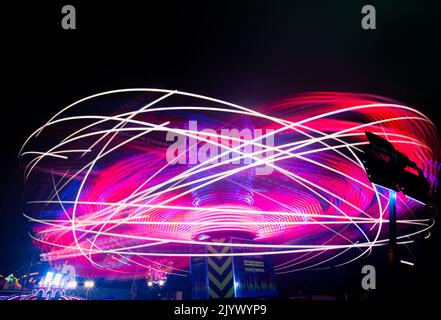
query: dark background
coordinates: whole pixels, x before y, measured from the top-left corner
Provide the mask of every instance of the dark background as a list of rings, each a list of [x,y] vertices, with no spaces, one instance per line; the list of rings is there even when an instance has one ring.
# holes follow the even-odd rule
[[[156,5],[152,1],[134,2],[126,1],[53,2],[2,4],[0,9],[2,28],[1,42],[2,60],[1,147],[0,212],[0,274],[8,274],[27,266],[30,256],[37,254],[27,234],[29,226],[23,217],[22,175],[17,157],[19,148],[29,134],[64,106],[85,96],[102,91],[130,87],[145,87],[175,89],[202,94],[249,106],[262,104],[305,91],[349,91],[383,95],[423,110],[440,128],[439,94],[441,90],[441,40],[441,1],[409,1],[162,1]],[[414,248],[415,268],[405,274],[401,294],[413,298],[435,298],[440,286],[440,230],[438,222],[432,231],[433,237]],[[356,286],[360,283],[359,266],[324,272],[296,274],[294,281],[305,279],[320,292],[331,292],[342,285]],[[61,7],[66,4],[73,4],[77,12],[77,30],[62,30],[61,25]],[[377,13],[377,30],[361,29],[361,7],[366,4],[375,5]],[[370,261],[381,261],[376,254]],[[287,290],[281,283],[280,291]]]

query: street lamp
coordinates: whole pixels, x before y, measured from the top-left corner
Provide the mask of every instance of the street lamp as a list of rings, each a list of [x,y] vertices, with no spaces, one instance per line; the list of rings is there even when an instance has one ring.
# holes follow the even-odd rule
[[[94,288],[95,284],[94,281],[90,280],[88,280],[84,282],[84,286],[86,289],[86,298],[88,301],[89,297],[89,293],[92,288]]]

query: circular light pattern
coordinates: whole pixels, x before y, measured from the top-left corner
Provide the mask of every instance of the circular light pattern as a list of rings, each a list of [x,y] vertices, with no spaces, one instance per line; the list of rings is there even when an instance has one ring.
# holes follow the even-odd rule
[[[432,188],[436,188],[440,157],[440,141],[432,121],[416,109],[376,96],[346,93],[317,92],[300,95],[258,108],[250,108],[208,97],[184,92],[159,89],[125,89],[105,92],[84,98],[64,108],[28,138],[19,153],[25,161],[24,173],[29,187],[26,217],[34,223],[32,237],[35,243],[44,250],[44,258],[48,260],[68,260],[78,268],[80,273],[96,276],[132,277],[145,275],[146,270],[168,268],[166,273],[184,276],[188,274],[189,257],[209,254],[192,251],[193,245],[211,245],[226,237],[235,238],[232,242],[218,244],[233,247],[229,255],[271,255],[275,259],[277,273],[345,264],[369,254],[375,246],[387,245],[388,191],[370,183],[360,160],[363,149],[368,143],[364,131],[370,131],[388,140],[422,169]],[[435,221],[422,210],[423,205],[399,193],[397,199],[399,243],[408,243],[420,235],[425,236]]]

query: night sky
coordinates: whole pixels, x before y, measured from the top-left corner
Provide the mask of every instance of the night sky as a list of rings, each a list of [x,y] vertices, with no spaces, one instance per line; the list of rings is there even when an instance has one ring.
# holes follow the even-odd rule
[[[64,106],[87,95],[118,88],[143,87],[174,89],[207,95],[247,106],[259,105],[305,91],[347,91],[383,95],[424,111],[441,129],[441,110],[439,103],[441,64],[441,2],[434,1],[368,1],[377,9],[377,30],[366,31],[360,27],[362,1],[225,1],[210,2],[164,1],[159,5],[124,2],[116,4],[105,1],[90,3],[71,1],[77,11],[77,30],[61,30],[61,4],[41,2],[30,5],[19,3],[2,6],[2,53],[2,133],[0,205],[0,274],[8,274],[26,266],[32,254],[37,254],[27,234],[30,227],[23,217],[23,177],[17,157],[19,148],[29,134]],[[438,222],[431,238],[415,250],[420,265],[411,277],[410,291],[425,290],[441,281],[434,262],[440,258],[440,230]]]

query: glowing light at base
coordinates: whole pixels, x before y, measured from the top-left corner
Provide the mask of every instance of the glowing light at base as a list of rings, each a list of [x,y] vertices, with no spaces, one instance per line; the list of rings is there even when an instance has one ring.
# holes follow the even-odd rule
[[[71,281],[67,283],[66,287],[69,289],[76,289],[78,284],[77,283],[76,281]]]
[[[83,275],[123,278],[142,277],[153,268],[180,276],[188,275],[189,256],[211,254],[191,252],[191,245],[212,245],[220,237],[235,237],[240,240],[225,244],[233,247],[231,255],[273,255],[277,273],[342,265],[370,254],[375,247],[387,244],[388,192],[370,183],[359,158],[368,143],[364,131],[370,131],[388,140],[422,169],[433,190],[436,186],[440,159],[440,140],[434,124],[420,111],[382,97],[348,93],[319,92],[304,94],[263,106],[247,107],[208,97],[184,92],[159,89],[125,89],[100,93],[80,100],[62,109],[29,137],[20,151],[28,190],[25,216],[34,224],[31,235],[36,245],[45,250],[44,259],[68,261]],[[427,237],[434,220],[424,212],[422,204],[403,195],[397,194],[398,243],[407,244],[419,237]]]

